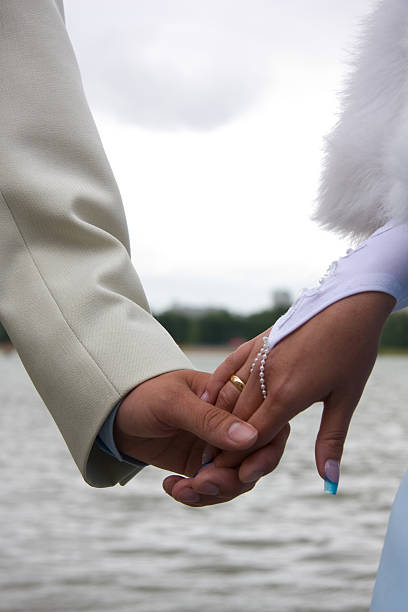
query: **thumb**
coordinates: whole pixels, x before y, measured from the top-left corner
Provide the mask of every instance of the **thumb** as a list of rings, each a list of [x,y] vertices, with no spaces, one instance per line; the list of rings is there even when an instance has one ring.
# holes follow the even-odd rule
[[[253,446],[257,440],[258,432],[256,428],[228,412],[199,399],[192,390],[188,390],[179,397],[179,401],[173,405],[167,404],[167,411],[166,420],[168,424],[189,432],[195,435],[202,440],[218,448],[225,450],[244,450]]]
[[[319,474],[324,480],[324,488],[325,492],[335,495],[337,492],[340,474],[340,465],[343,449],[351,419],[357,402],[351,402],[343,397],[336,400],[333,396],[329,396],[324,405],[320,427],[316,441],[315,450],[316,464]]]

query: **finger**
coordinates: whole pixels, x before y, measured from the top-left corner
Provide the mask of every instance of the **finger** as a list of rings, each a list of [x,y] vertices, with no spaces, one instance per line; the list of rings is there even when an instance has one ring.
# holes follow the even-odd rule
[[[270,443],[252,454],[241,464],[238,475],[241,482],[246,483],[256,482],[263,476],[275,470],[279,463],[284,452],[287,440],[290,434],[290,426],[288,423]]]
[[[204,448],[203,450],[202,457],[202,466],[204,466],[208,464],[213,461],[217,454],[218,454],[219,450],[215,447],[211,445],[207,444]]]
[[[271,401],[265,400],[251,418],[249,418],[248,423],[253,425],[259,430],[259,435],[256,443],[250,450],[238,451],[222,452],[215,457],[214,462],[217,467],[236,467],[243,463],[248,456],[272,442],[286,424],[297,412],[290,410],[285,407],[281,407]],[[277,414],[273,413],[275,409]]]
[[[247,406],[246,412],[237,412],[236,404],[240,396],[243,391],[235,386],[230,379],[234,373],[243,381],[246,386],[250,373],[250,369],[257,352],[261,345],[261,339],[256,342],[249,342],[242,345],[221,364],[212,376],[207,386],[210,390],[205,392],[200,398],[205,401],[215,401],[216,406],[230,412],[234,411],[242,420],[247,420],[252,413],[251,409],[245,401],[241,402],[241,406]],[[214,459],[218,452],[213,446],[207,445],[203,451],[202,460],[203,466]],[[261,400],[260,388],[258,391],[259,400]],[[245,400],[249,394],[248,390],[245,394]]]
[[[353,398],[348,397],[346,398],[337,396],[332,394],[325,402],[320,426],[315,447],[316,466],[320,475],[325,481],[325,491],[329,493],[336,494],[340,475],[340,463],[348,430],[353,413],[358,402]]]
[[[233,409],[235,415],[244,420],[248,420],[263,401],[263,397],[261,392],[259,372],[260,374],[259,364],[257,364],[251,374],[251,368],[257,351],[260,346],[259,342],[253,349],[253,354],[243,363],[239,369],[235,370],[235,375],[245,383],[244,389],[240,390],[228,379],[219,391],[215,405],[225,410],[229,410]]]
[[[205,391],[201,397],[201,400],[211,403],[211,397],[217,407],[227,411],[232,412],[237,401],[242,391],[237,388],[230,380],[231,374],[228,376],[229,372],[233,370],[237,372],[238,377],[245,383],[249,375],[249,366],[246,366],[245,357],[247,361],[248,352],[251,350],[251,346],[246,346],[251,343],[245,343],[224,361],[215,372],[215,376],[222,377],[226,375],[227,377],[225,385],[220,389],[218,384],[208,391]],[[202,465],[206,465],[215,458],[219,451],[215,446],[207,444],[203,449],[202,460]],[[241,361],[242,365],[239,370],[235,369]],[[221,374],[216,373],[221,370]],[[218,389],[217,393],[214,389]],[[213,375],[210,380],[214,377]]]
[[[243,344],[226,358],[222,364],[221,363],[211,376],[208,382],[206,390],[208,394],[207,402],[215,403],[219,393],[222,388],[230,379],[232,375],[237,373],[240,368],[245,364],[251,352],[253,345],[250,341]]]
[[[255,368],[252,374],[250,374],[250,364],[247,360],[236,373],[239,378],[245,382],[245,387],[241,392],[228,380],[220,390],[217,397],[216,406],[224,410],[230,411],[234,410],[234,414],[246,422],[258,408],[263,401],[259,379],[259,369]],[[208,445],[204,449],[202,459],[203,465],[214,459],[219,452],[213,447]],[[234,466],[238,465],[245,455],[236,455],[234,459],[231,455],[229,465]]]
[[[164,480],[162,484],[164,490],[168,495],[172,496],[172,491],[175,484],[179,481],[185,479],[181,476],[175,475],[171,475],[164,479]]]
[[[216,468],[212,467],[205,470],[193,478],[185,478],[176,483],[172,491],[172,495],[176,501],[193,506],[203,506],[224,503],[252,489],[256,483],[243,483],[239,480],[237,470],[225,468]]]
[[[242,391],[239,389],[228,379],[225,385],[220,390],[216,399],[215,405],[219,408],[226,411],[231,412],[233,411],[237,401]],[[203,465],[204,465],[213,460],[218,453],[218,449],[210,445],[206,445],[203,450],[202,461]],[[238,372],[237,376],[245,383],[249,375],[249,368],[244,365]],[[204,394],[200,399],[209,401],[208,400],[209,395]]]
[[[237,470],[229,468],[218,468],[213,464],[205,467],[193,478],[186,478],[175,476],[168,477],[164,482],[165,489],[175,500],[190,506],[202,506],[223,503],[251,490],[262,475],[271,472],[278,464],[283,454],[286,442],[290,432],[290,427],[288,423],[271,444],[254,454],[255,462],[242,466],[252,475],[252,469],[259,470],[261,465],[263,474],[259,474],[258,478],[252,478],[247,482],[243,482]]]
[[[234,414],[241,419],[250,423],[259,410],[261,406],[265,403],[261,392],[257,370],[255,369],[248,379],[244,389],[238,398],[234,408]],[[214,462],[219,467],[236,467],[244,460],[248,453],[236,452],[223,452],[215,457]],[[273,435],[267,440],[265,440],[265,433],[261,429],[257,429],[262,437],[263,443],[258,445],[259,437],[255,445],[251,448],[251,452],[263,446],[272,439]],[[239,372],[240,377],[245,376],[244,368],[247,367],[249,372],[249,366],[245,366]],[[276,434],[280,430],[287,421],[282,423],[281,427],[276,429]],[[262,424],[265,419],[261,419]],[[226,396],[224,395],[223,402]]]
[[[190,486],[198,493],[202,495],[215,496],[221,498],[232,498],[242,493],[246,488],[240,480],[236,469],[224,468],[218,468],[212,463],[205,467],[193,478],[189,479]]]
[[[201,500],[200,495],[193,491],[191,487],[183,487],[177,496],[176,484],[185,481],[189,480],[189,479],[175,475],[167,477],[162,484],[163,488],[167,494],[175,500],[190,506],[194,506],[198,505]]]
[[[250,363],[244,364],[237,374],[241,378],[247,381],[244,389],[238,398],[234,410],[234,415],[254,426],[260,433],[256,443],[251,449],[251,453],[272,441],[273,439],[295,414],[306,408],[311,402],[304,404],[305,397],[298,398],[293,389],[288,392],[288,385],[279,384],[274,375],[274,355],[273,350],[268,356],[265,363],[265,379],[267,383],[268,394],[265,400],[261,391],[260,366],[256,366],[250,375]],[[238,467],[248,455],[248,452],[223,452],[215,457],[214,462],[217,467]],[[228,403],[227,393],[231,393],[225,385],[218,395],[217,406],[220,401],[224,407]]]
[[[247,449],[254,445],[258,436],[258,432],[255,428],[227,412],[217,407],[200,400],[191,390],[178,391],[177,398],[171,398],[160,404],[160,413],[158,417],[169,425],[190,432],[202,440],[218,448],[228,450]]]

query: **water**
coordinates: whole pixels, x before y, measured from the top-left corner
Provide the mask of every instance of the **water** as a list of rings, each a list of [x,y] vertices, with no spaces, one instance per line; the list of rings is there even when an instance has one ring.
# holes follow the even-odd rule
[[[0,610],[10,612],[108,611],[121,612],[234,612],[367,612],[391,503],[408,462],[408,416],[405,405],[408,394],[407,358],[402,356],[380,356],[353,422],[344,455],[341,488],[338,497],[325,495],[313,461],[314,437],[318,427],[320,406],[314,407],[295,420],[285,456],[279,468],[248,494],[230,503],[205,509],[189,508],[176,503],[160,490],[165,472],[149,467],[126,486],[97,490],[84,484],[61,438],[15,353],[0,356],[0,473],[1,477],[0,528]],[[225,356],[221,353],[195,352],[191,357],[198,367],[211,370]]]

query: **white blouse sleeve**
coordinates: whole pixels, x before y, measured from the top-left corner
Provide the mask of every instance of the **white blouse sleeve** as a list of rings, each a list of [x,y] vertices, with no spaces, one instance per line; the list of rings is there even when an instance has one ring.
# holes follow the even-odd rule
[[[269,335],[267,346],[269,350],[285,337],[328,306],[341,299],[357,293],[372,291],[384,292],[393,296],[397,300],[393,312],[400,310],[408,305],[408,225],[390,221],[357,246],[354,250],[350,249],[344,257],[337,261],[332,263],[325,275],[320,281],[318,286],[310,289],[304,289],[290,309],[276,321]]]

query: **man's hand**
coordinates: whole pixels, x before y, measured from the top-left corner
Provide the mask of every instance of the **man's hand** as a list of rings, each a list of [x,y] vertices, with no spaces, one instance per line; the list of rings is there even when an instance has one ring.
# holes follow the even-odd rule
[[[196,473],[202,466],[203,449],[207,443],[228,451],[250,450],[256,442],[259,433],[254,427],[242,421],[237,417],[200,399],[204,392],[209,380],[209,374],[188,370],[181,370],[160,375],[141,384],[131,391],[120,405],[114,424],[114,434],[115,442],[120,452],[161,468],[190,476]],[[255,483],[244,484],[239,480],[237,469],[221,468],[213,471],[213,478],[203,487],[196,487],[195,491],[185,486],[178,496],[175,485],[184,479],[179,476],[171,476],[164,481],[163,488],[177,500],[194,506],[225,502],[253,488]],[[282,454],[283,450],[280,445],[276,452]]]
[[[380,336],[383,326],[395,303],[395,299],[387,294],[379,292],[367,292],[354,295],[336,302],[312,318],[277,344],[269,354],[265,367],[265,377],[268,395],[264,401],[260,390],[258,368],[250,376],[250,367],[262,344],[262,335],[243,345],[220,365],[211,378],[207,387],[209,401],[226,410],[233,410],[236,415],[252,424],[259,432],[258,440],[250,453],[222,452],[216,456],[213,463],[216,468],[237,466],[240,480],[248,484],[257,480],[264,474],[270,472],[273,464],[268,453],[268,445],[277,435],[281,435],[289,420],[314,403],[322,401],[325,405],[315,447],[317,468],[321,476],[327,475],[334,484],[338,481],[340,460],[350,421],[376,359]],[[229,380],[234,373],[247,383],[241,394]],[[177,492],[181,493],[184,485],[195,489],[197,477],[181,483]],[[207,473],[203,472],[200,479],[200,486],[206,483]]]

